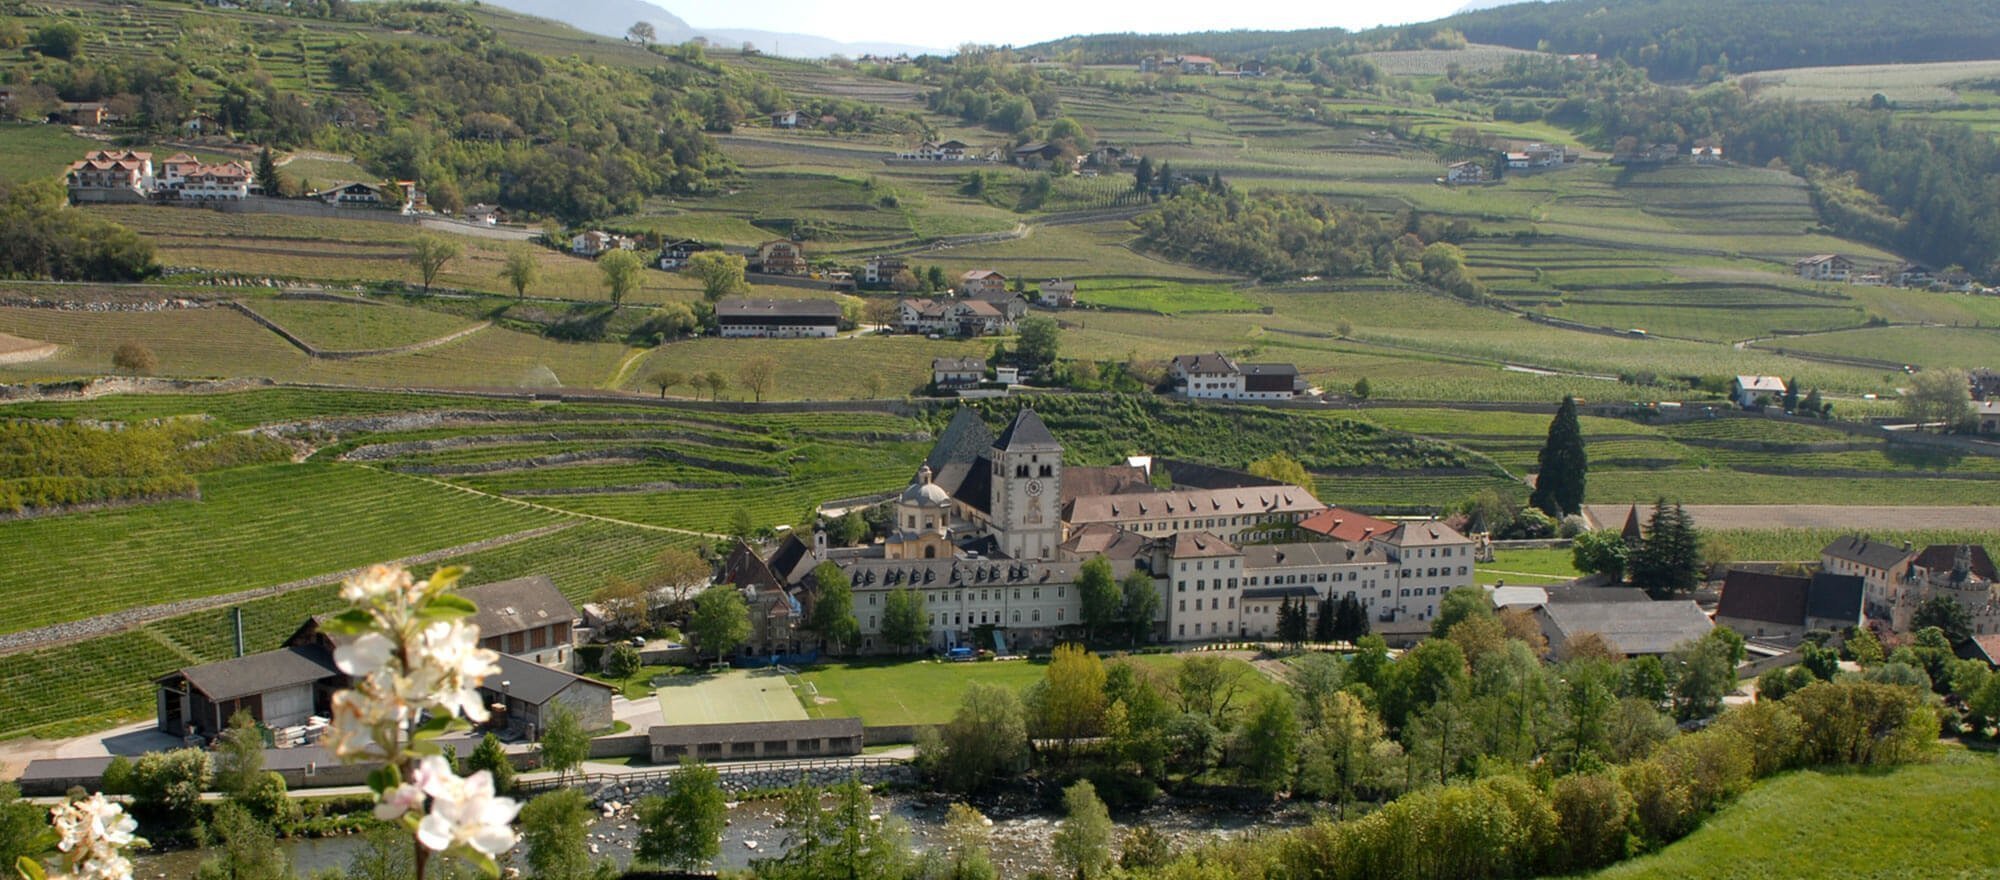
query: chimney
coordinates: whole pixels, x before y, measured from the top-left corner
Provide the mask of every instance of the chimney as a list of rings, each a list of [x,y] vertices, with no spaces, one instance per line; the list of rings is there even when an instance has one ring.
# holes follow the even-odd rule
[[[1912,542],[1908,540],[1904,540],[1902,547],[1902,551],[1905,553],[1911,552],[1913,548]]]

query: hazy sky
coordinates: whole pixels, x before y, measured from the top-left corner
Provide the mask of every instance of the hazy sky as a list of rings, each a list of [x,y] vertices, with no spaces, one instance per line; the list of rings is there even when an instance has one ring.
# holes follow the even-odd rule
[[[1447,15],[1464,6],[1467,0],[1232,0],[1145,0],[1141,2],[1071,2],[1048,5],[996,3],[988,0],[725,0],[655,0],[697,28],[749,28],[807,34],[845,41],[882,41],[946,48],[969,42],[1022,45],[1074,34],[1132,31],[1158,33],[1239,29],[1362,28],[1383,24],[1429,20]]]

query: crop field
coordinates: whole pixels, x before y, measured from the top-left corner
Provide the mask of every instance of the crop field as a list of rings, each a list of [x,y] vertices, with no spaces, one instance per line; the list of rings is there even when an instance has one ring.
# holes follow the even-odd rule
[[[985,356],[991,352],[992,340],[931,340],[920,336],[872,335],[821,339],[780,340],[707,337],[677,342],[652,350],[623,383],[624,389],[657,393],[658,389],[646,383],[653,372],[663,369],[689,374],[716,371],[731,383],[724,393],[725,399],[746,400],[753,396],[739,385],[738,372],[743,363],[753,357],[771,357],[778,365],[774,386],[767,399],[780,400],[902,397],[929,384],[931,359],[939,357]],[[668,391],[685,397],[694,394],[686,385]]]
[[[0,523],[0,545],[39,548],[0,573],[0,598],[10,610],[3,631],[11,632],[118,610],[133,605],[198,597],[287,581],[531,529],[557,521],[559,515],[364,468],[307,464],[262,466],[202,476],[202,498],[106,511]]]
[[[1514,57],[1538,54],[1529,51],[1502,46],[1475,44],[1459,49],[1449,50],[1415,50],[1372,52],[1361,55],[1391,76],[1444,76],[1449,67],[1455,65],[1466,71],[1475,71],[1499,68]]]
[[[1747,561],[1818,561],[1821,550],[1840,538],[1864,532],[1877,541],[1893,544],[1907,541],[1917,548],[1938,544],[1992,544],[1993,532],[1973,529],[1919,529],[1915,530],[1837,529],[1782,529],[1703,529],[1703,538],[1717,548],[1724,550],[1730,558]],[[1641,506],[1642,521],[1648,510]]]
[[[1795,771],[1761,783],[1708,819],[1693,834],[1657,852],[1590,875],[1601,880],[1633,880],[1698,876],[1726,880],[1816,876],[1869,877],[1980,877],[2000,860],[2000,846],[1985,819],[2000,809],[2000,766],[1989,756],[1947,747],[1936,761],[1873,772]],[[1849,833],[1856,828],[1868,828],[1864,836]],[[1951,803],[1950,809],[1935,809],[1938,803]]]
[[[1917,477],[1881,477],[1769,474],[1714,468],[1590,473],[1588,480],[1588,499],[1593,503],[1649,503],[1659,498],[1687,503],[1728,504],[1776,504],[1805,503],[1894,506],[1899,505],[1991,505],[2000,486],[1991,481]]]
[[[365,307],[350,304],[318,301],[271,299],[249,302],[249,308],[321,350],[340,351],[384,349],[432,340],[469,327],[473,322],[455,316],[433,311],[385,304]]]
[[[1077,296],[1080,302],[1097,307],[1172,315],[1194,313],[1254,311],[1260,307],[1233,288],[1220,285],[1173,284],[1132,279],[1095,279],[1078,285]]]
[[[1926,368],[1960,367],[1961,368],[2000,366],[2000,326],[1979,328],[1957,327],[1884,327],[1775,339],[1757,343],[1763,349],[1907,363]]]
[[[1895,103],[1920,104],[1945,104],[1959,102],[1961,94],[1953,85],[2000,77],[2000,60],[1836,66],[1766,70],[1737,77],[1740,82],[1758,98],[1786,100],[1864,103],[1879,93]]]

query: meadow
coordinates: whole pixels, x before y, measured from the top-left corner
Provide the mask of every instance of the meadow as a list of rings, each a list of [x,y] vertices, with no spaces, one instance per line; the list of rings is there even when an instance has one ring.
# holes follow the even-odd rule
[[[474,322],[456,316],[429,310],[384,304],[362,308],[350,304],[307,300],[267,299],[246,304],[255,312],[323,351],[375,350],[414,344],[440,338],[472,326]]]
[[[1233,288],[1220,285],[1173,284],[1133,279],[1093,279],[1078,285],[1077,298],[1080,303],[1096,307],[1170,315],[1222,312],[1241,312],[1257,310],[1258,306]]]
[[[801,702],[813,718],[860,717],[866,725],[940,724],[949,721],[958,708],[963,693],[974,684],[996,685],[1019,693],[1045,676],[1047,664],[1023,660],[959,663],[924,660],[883,660],[821,665],[800,670],[794,683],[814,685],[818,694],[816,699],[799,690]],[[1224,659],[1225,665],[1236,675],[1242,689],[1231,705],[1241,709],[1259,696],[1276,690],[1281,686],[1241,659]],[[1126,658],[1161,675],[1172,676],[1185,659],[1178,655],[1145,654]]]
[[[1876,772],[1800,770],[1761,783],[1702,824],[1698,831],[1656,853],[1623,863],[1591,876],[1605,880],[1700,877],[1734,880],[1814,876],[1873,877],[1974,877],[1987,875],[2000,856],[2000,848],[1986,819],[2000,809],[2000,766],[1990,757],[1948,747],[1935,761]]]
[[[1957,102],[1963,97],[1954,85],[2000,76],[2000,60],[1898,64],[1832,66],[1764,70],[1736,78],[1761,99],[1865,103],[1878,93],[1895,103],[1934,104]]]

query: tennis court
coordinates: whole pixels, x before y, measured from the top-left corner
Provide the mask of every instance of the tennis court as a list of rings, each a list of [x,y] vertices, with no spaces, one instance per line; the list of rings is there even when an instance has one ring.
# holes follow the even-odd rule
[[[806,720],[808,716],[783,673],[775,670],[747,670],[733,669],[722,673],[673,675],[664,679],[657,693],[666,725],[681,725],[789,720]]]

